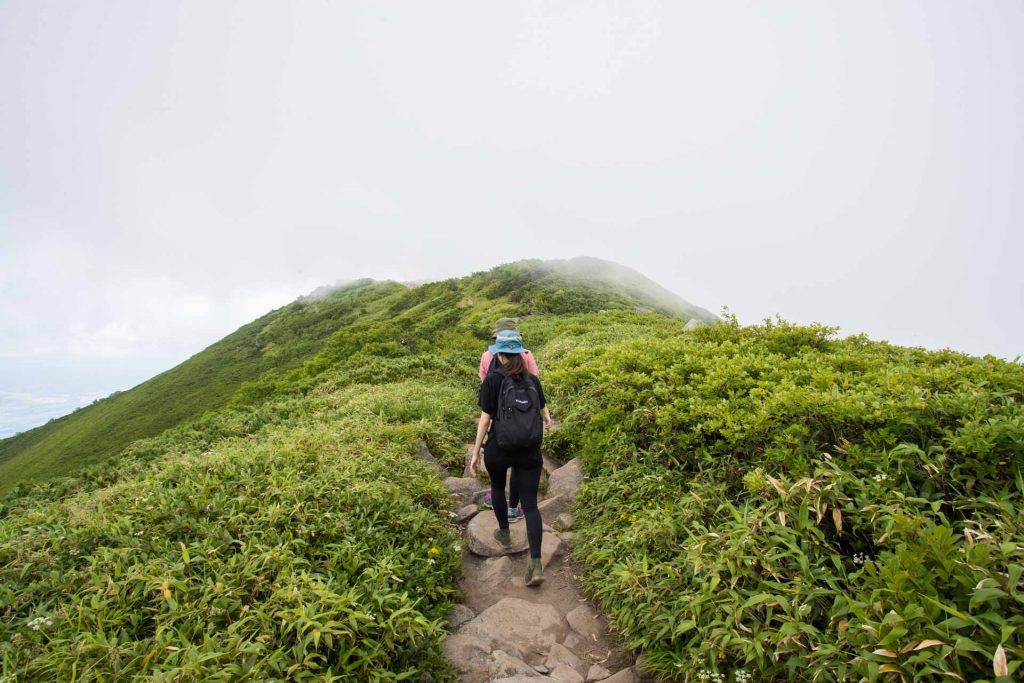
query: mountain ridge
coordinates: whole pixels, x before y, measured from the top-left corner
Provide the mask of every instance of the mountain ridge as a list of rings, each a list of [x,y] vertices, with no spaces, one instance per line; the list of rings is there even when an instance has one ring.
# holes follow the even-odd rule
[[[465,299],[496,297],[504,302],[489,317],[538,315],[607,309],[649,308],[676,317],[714,321],[716,317],[628,267],[588,256],[558,261],[528,260],[504,264],[470,275],[411,286],[396,281],[361,278],[323,286],[244,325],[184,361],[135,386],[35,428],[0,441],[0,494],[22,481],[37,481],[109,459],[137,439],[148,437],[230,404],[255,403],[274,391],[275,385],[316,358],[331,337],[351,324],[369,324],[394,318],[424,295],[443,297],[441,305],[462,311]],[[488,322],[475,331],[482,334]]]

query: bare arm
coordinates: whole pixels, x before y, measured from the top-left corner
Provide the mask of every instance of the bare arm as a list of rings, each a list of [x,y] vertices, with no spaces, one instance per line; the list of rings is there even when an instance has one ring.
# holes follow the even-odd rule
[[[491,420],[491,416],[485,412],[481,412],[478,424],[476,437],[469,469],[471,476],[476,477],[481,461],[481,451],[484,438],[487,433]]]

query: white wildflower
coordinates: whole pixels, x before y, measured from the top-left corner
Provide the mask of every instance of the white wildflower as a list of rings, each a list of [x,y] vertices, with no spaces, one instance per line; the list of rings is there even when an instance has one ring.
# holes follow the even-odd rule
[[[38,631],[44,628],[48,628],[53,625],[52,618],[45,616],[42,616],[34,618],[28,622],[28,627],[35,631]]]

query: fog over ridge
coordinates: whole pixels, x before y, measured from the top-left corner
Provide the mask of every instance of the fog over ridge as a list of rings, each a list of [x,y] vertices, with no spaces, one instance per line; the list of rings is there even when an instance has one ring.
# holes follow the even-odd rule
[[[712,314],[726,305],[746,324],[777,314],[803,324],[816,321],[897,343],[1012,358],[1024,352],[1023,196],[1024,121],[1024,6],[1017,2],[711,3],[420,3],[214,4],[190,0],[113,0],[101,6],[9,0],[0,9],[0,317],[0,389],[22,403],[0,405],[0,430],[31,426],[8,417],[40,398],[69,397],[60,410],[133,385],[178,363],[247,322],[329,283],[363,277],[409,283],[458,277],[513,260],[589,256],[621,263]]]

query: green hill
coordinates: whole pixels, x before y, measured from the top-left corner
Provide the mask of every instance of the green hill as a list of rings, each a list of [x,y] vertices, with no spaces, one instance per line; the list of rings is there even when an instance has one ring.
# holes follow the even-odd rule
[[[39,481],[113,458],[133,441],[156,435],[164,430],[230,404],[259,402],[273,393],[278,385],[317,374],[303,369],[303,364],[312,361],[330,339],[332,354],[344,349],[345,334],[332,339],[341,329],[362,330],[380,321],[391,321],[379,329],[383,337],[417,315],[407,311],[421,302],[434,299],[416,311],[452,309],[437,319],[438,330],[468,311],[457,308],[467,296],[481,302],[471,309],[486,314],[486,305],[505,306],[518,315],[596,310],[602,306],[610,308],[654,307],[665,313],[710,320],[715,316],[690,304],[628,268],[595,259],[550,262],[523,262],[441,285],[422,286],[414,290],[393,282],[357,281],[338,288],[324,288],[251,322],[178,366],[130,390],[122,392],[45,425],[0,441],[0,495],[20,482]],[[330,353],[314,362],[319,367],[334,361]]]
[[[246,381],[279,376],[298,366],[317,352],[332,333],[353,321],[373,318],[387,305],[388,297],[405,291],[399,284],[361,281],[316,298],[302,299],[257,319],[179,365],[130,390],[124,391],[47,424],[0,441],[0,494],[22,481],[41,480],[109,459],[133,441],[158,434],[165,429],[223,407]]]
[[[110,680],[143,676],[158,680],[453,680],[440,652],[447,610],[455,599],[461,548],[446,519],[448,498],[430,466],[416,456],[424,445],[443,463],[459,467],[475,418],[476,363],[495,318],[518,315],[560,426],[545,441],[555,458],[581,457],[587,477],[575,506],[577,555],[585,584],[629,647],[646,655],[646,666],[670,680],[1014,680],[1024,651],[1024,367],[1002,360],[898,347],[822,327],[770,322],[744,328],[734,319],[684,332],[695,308],[631,272],[587,259],[568,262],[524,262],[417,288],[365,281],[296,302],[252,323],[177,368],[106,402],[2,444],[4,476],[28,470],[38,483],[20,485],[0,502],[0,676],[20,680]]]

